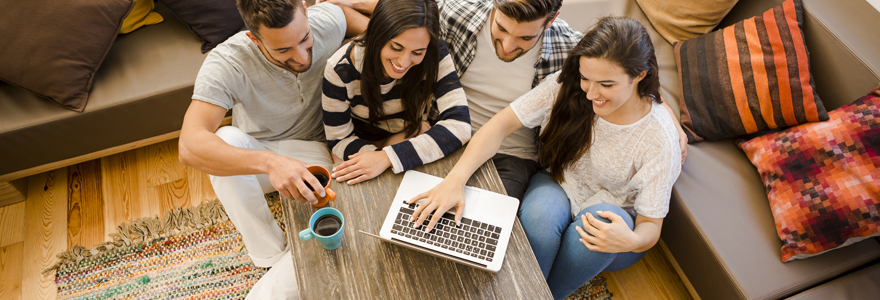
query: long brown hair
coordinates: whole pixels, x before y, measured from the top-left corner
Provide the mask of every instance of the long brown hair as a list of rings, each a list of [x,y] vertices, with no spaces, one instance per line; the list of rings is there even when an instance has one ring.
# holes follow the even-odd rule
[[[556,101],[552,109],[548,125],[538,139],[541,144],[538,153],[539,161],[543,167],[552,169],[552,180],[561,183],[565,181],[564,172],[576,162],[590,149],[595,115],[591,102],[586,98],[586,94],[580,87],[579,61],[581,57],[598,58],[618,64],[632,79],[637,77],[644,71],[647,75],[640,81],[637,88],[640,98],[649,101],[660,102],[658,68],[653,46],[647,31],[638,21],[623,17],[606,17],[601,19],[591,30],[587,32],[567,57],[557,80],[561,85]]]
[[[422,112],[431,100],[435,89],[438,75],[440,57],[439,38],[439,11],[435,0],[379,0],[376,6],[363,36],[356,39],[355,43],[365,47],[361,82],[361,94],[369,109],[369,122],[372,126],[385,117],[381,88],[381,81],[386,80],[380,55],[383,47],[393,38],[410,29],[425,27],[430,36],[430,41],[421,63],[412,67],[400,80],[398,85],[403,111],[403,119],[406,124],[404,130],[409,137],[420,129]]]

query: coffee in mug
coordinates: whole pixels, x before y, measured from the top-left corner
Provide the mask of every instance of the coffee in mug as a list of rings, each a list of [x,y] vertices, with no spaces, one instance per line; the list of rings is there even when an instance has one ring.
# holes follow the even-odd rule
[[[320,183],[322,188],[328,185],[329,180],[326,175],[325,175],[321,173],[313,173],[312,175],[316,177]],[[314,192],[315,190],[308,181],[304,180],[304,181],[310,190]]]
[[[330,250],[334,250],[341,246],[342,237],[344,232],[345,220],[343,216],[339,210],[327,207],[317,210],[310,218],[308,223],[309,227],[303,230],[299,233],[300,239],[304,241],[315,239],[319,241],[323,248]]]
[[[315,222],[314,229],[315,233],[321,236],[331,236],[336,233],[340,229],[342,225],[342,221],[335,215],[328,214],[322,216]]]
[[[329,171],[325,168],[321,166],[314,165],[307,168],[307,169],[312,175],[316,177],[322,186],[320,187],[312,187],[310,183],[304,180],[307,186],[318,200],[318,202],[311,205],[317,207],[321,207],[325,205],[330,201],[334,201],[336,198],[336,194],[331,190],[330,185],[330,175]],[[320,196],[319,192],[322,188],[325,192],[325,196]]]

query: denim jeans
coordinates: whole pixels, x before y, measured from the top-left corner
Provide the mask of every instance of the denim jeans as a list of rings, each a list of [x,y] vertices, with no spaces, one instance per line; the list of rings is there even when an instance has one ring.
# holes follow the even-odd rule
[[[579,241],[580,237],[576,229],[577,225],[583,227],[580,217],[586,213],[590,213],[603,222],[610,223],[610,220],[597,216],[596,211],[608,211],[618,214],[624,219],[631,229],[634,228],[634,221],[631,215],[616,205],[603,203],[590,206],[581,211],[572,219],[569,199],[562,187],[554,181],[547,172],[543,171],[534,175],[531,179],[518,215],[523,228],[554,298],[563,299],[601,272],[621,270],[635,263],[644,256],[645,252],[608,253],[591,251]]]
[[[520,208],[525,191],[530,179],[538,170],[538,163],[534,161],[520,158],[514,156],[498,153],[492,159],[504,187],[508,195],[520,200]]]

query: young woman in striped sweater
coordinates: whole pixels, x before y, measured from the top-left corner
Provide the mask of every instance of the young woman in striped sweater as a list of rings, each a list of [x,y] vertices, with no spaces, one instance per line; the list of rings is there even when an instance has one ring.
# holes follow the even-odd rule
[[[434,0],[379,0],[364,35],[351,43],[342,46],[328,61],[325,69],[323,85],[323,119],[329,147],[336,161],[346,160],[333,169],[331,176],[339,181],[354,184],[376,177],[389,167],[396,173],[435,161],[456,150],[469,140],[471,135],[470,119],[466,99],[447,48],[439,38],[438,8]]]

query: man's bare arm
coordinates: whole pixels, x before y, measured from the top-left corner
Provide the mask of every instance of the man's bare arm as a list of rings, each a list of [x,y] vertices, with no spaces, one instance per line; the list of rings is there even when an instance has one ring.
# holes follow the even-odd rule
[[[345,6],[336,4],[343,10],[346,20],[347,27],[346,30],[346,38],[349,38],[357,36],[361,34],[366,30],[369,20],[369,18],[355,10],[350,7]]]
[[[203,172],[217,176],[227,176],[257,174],[267,174],[273,186],[284,196],[293,199],[312,202],[318,201],[302,180],[307,180],[314,186],[321,186],[317,179],[306,170],[307,164],[295,159],[275,154],[268,151],[261,151],[238,148],[228,144],[215,134],[225,115],[226,109],[213,104],[197,100],[193,100],[185,115],[179,141],[179,159],[182,164],[191,166]]]
[[[378,1],[379,0],[316,0],[316,3],[329,2],[337,5],[342,6],[350,7],[359,12],[365,15],[371,15]]]
[[[257,151],[238,148],[228,144],[215,134],[226,113],[226,109],[219,106],[201,101],[193,100],[185,115],[179,142],[179,158],[181,163],[195,168],[209,174],[219,176],[228,176],[266,173],[266,163],[269,159],[266,151]]]

